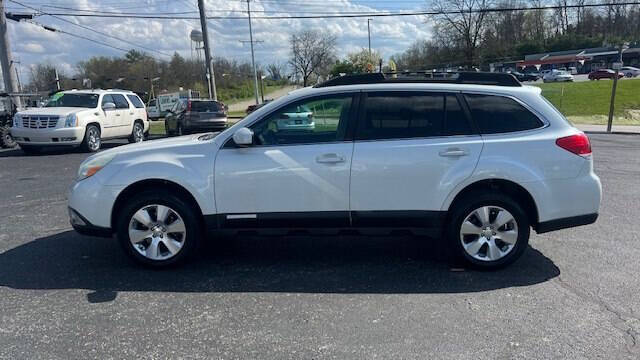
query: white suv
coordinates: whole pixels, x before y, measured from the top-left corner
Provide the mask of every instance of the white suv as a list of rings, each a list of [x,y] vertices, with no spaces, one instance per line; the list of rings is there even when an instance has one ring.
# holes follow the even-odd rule
[[[136,94],[130,91],[114,90],[72,90],[59,92],[53,95],[43,108],[35,108],[19,112],[14,117],[11,132],[13,137],[25,152],[32,153],[39,151],[42,147],[59,146],[81,146],[87,151],[94,152],[100,149],[102,140],[118,138],[129,138],[130,142],[142,142],[149,129],[149,124],[144,104]]]
[[[110,236],[115,233],[125,251],[137,261],[154,267],[178,263],[194,253],[198,242],[219,229],[274,228],[404,228],[428,230],[445,239],[459,257],[478,267],[491,268],[503,266],[517,259],[527,247],[531,227],[539,233],[596,222],[601,196],[601,184],[594,172],[589,140],[540,95],[540,88],[523,86],[509,74],[460,73],[457,78],[412,81],[374,75],[330,81],[319,87],[297,90],[261,108],[223,132],[180,137],[121,147],[93,155],[82,164],[69,194],[69,211],[72,225],[79,233]],[[310,132],[280,131],[277,123],[292,106],[307,106],[313,113],[315,128]]]

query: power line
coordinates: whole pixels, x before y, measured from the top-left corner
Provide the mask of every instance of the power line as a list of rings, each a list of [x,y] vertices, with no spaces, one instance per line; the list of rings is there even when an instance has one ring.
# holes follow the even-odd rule
[[[29,23],[40,27],[48,31],[61,33],[70,36],[86,40],[117,50],[127,53],[129,50],[125,49],[115,46],[90,38],[80,35],[68,32],[51,26],[42,24],[32,20],[23,20]]]
[[[172,55],[161,51],[144,46],[136,44],[127,40],[105,33],[80,24],[77,24],[72,21],[63,18],[57,15],[49,13],[43,12],[41,13],[52,17],[59,20],[73,25],[96,33],[106,37],[112,38],[119,41],[126,43],[133,46],[153,52],[160,54],[164,56],[171,57]],[[39,11],[38,9],[24,4],[14,0],[7,0],[9,1],[30,9],[37,11]]]
[[[582,8],[591,8],[598,7],[640,5],[639,1],[634,2],[608,3],[575,5],[555,5],[531,7],[509,7],[482,9],[433,11],[414,11],[384,12],[340,13],[323,15],[265,16],[252,16],[252,19],[267,20],[313,19],[350,18],[379,17],[425,16],[452,15],[463,13],[492,13],[522,11],[553,10],[561,9]],[[124,15],[116,14],[82,14],[60,13],[43,13],[46,15],[57,17],[85,17],[108,18],[123,18],[146,19],[169,20],[198,20],[200,17],[184,16],[148,15],[143,13]],[[248,16],[207,16],[207,19],[226,20],[246,20]],[[10,0],[17,3],[15,0]]]

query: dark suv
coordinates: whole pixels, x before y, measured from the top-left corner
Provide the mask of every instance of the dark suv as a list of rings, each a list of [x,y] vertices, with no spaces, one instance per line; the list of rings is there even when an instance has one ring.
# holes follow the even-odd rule
[[[209,100],[181,99],[169,110],[165,120],[165,130],[168,135],[181,135],[196,132],[221,131],[227,127],[227,111],[225,105],[219,101]]]

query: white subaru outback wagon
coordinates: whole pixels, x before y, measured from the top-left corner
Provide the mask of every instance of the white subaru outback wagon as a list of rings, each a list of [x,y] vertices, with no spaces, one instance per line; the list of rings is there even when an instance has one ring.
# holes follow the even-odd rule
[[[195,252],[198,243],[219,229],[273,228],[306,229],[321,227],[340,228],[385,228],[430,229],[446,240],[457,256],[478,267],[495,268],[514,262],[527,247],[531,228],[540,233],[596,222],[602,187],[595,173],[588,136],[573,127],[541,94],[540,88],[523,86],[510,74],[460,73],[448,79],[386,78],[381,74],[337,78],[315,87],[297,90],[257,110],[225,131],[152,141],[104,151],[88,158],[81,166],[69,195],[69,209],[72,226],[81,234],[116,236],[128,255],[142,264],[160,267],[183,261]],[[303,106],[313,111],[314,131],[297,131],[279,127],[277,122],[294,106]]]
[[[55,93],[42,108],[34,108],[19,112],[14,116],[11,134],[25,153],[35,153],[46,147],[58,147],[62,146],[81,147],[86,151],[95,152],[100,149],[102,140],[120,138],[128,138],[130,142],[142,142],[149,129],[149,125],[146,109],[141,99],[134,92],[123,90],[71,90]]]

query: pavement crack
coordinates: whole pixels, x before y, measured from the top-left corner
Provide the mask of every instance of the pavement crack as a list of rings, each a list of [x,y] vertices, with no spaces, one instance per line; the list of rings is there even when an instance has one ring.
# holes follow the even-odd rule
[[[633,355],[640,353],[640,348],[638,345],[638,341],[640,334],[628,322],[635,322],[640,323],[640,319],[633,315],[633,313],[627,313],[617,310],[611,305],[597,296],[581,289],[575,288],[558,276],[555,279],[558,285],[564,289],[581,299],[596,305],[602,309],[612,317],[614,318],[609,321],[613,327],[620,331],[624,334],[627,351]]]

